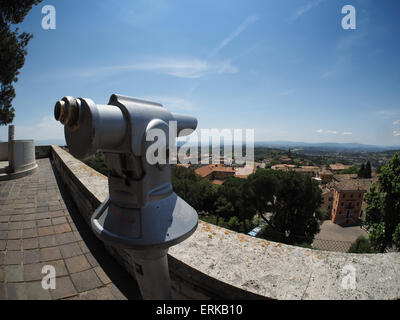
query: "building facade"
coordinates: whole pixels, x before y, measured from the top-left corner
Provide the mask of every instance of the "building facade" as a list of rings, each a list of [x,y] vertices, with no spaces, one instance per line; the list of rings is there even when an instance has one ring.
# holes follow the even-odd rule
[[[348,179],[350,180],[345,180],[335,183],[333,187],[333,198],[331,220],[334,223],[342,225],[356,225],[360,223],[364,213],[363,210],[364,195],[368,190],[374,179]]]

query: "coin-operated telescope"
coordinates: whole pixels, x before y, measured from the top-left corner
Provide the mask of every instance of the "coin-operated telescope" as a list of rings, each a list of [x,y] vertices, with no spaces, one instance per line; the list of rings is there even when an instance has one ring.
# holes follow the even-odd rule
[[[91,226],[96,235],[107,244],[128,250],[134,260],[135,274],[144,299],[172,299],[167,257],[168,248],[186,239],[196,230],[198,219],[196,211],[173,192],[171,181],[170,164],[150,161],[146,155],[153,142],[147,137],[154,136],[154,132],[164,134],[166,139],[156,138],[159,148],[155,151],[168,156],[169,147],[168,138],[171,134],[170,123],[175,123],[177,135],[186,135],[197,128],[197,120],[193,117],[170,113],[160,104],[120,95],[113,94],[107,105],[96,104],[91,99],[66,97],[56,103],[54,111],[55,118],[64,125],[65,137],[70,153],[80,159],[86,158],[98,151],[102,152],[109,171],[109,197],[96,209],[91,218]]]

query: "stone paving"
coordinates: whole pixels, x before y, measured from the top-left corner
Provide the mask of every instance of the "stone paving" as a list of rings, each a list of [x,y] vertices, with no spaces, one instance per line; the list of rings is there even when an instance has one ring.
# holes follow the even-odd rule
[[[361,235],[368,239],[368,233],[363,229],[359,226],[353,226],[343,227],[337,224],[333,223],[329,220],[325,220],[321,226],[320,232],[316,235],[313,243],[312,244],[314,248],[331,251],[342,252],[348,252],[353,242]]]
[[[36,160],[40,169],[33,175],[14,180],[0,182],[0,299],[39,299],[43,300],[56,299],[101,299],[105,300],[118,299],[141,299],[140,293],[135,280],[121,267],[114,260],[105,250],[101,241],[96,238],[84,220],[79,214],[55,175],[49,158]],[[54,266],[56,273],[56,289],[43,289],[41,282],[46,273],[41,273],[44,265]]]

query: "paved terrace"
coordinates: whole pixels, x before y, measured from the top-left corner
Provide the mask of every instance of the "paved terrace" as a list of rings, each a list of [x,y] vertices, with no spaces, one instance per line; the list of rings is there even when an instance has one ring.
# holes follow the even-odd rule
[[[103,245],[93,234],[89,227],[81,217],[56,178],[49,158],[36,160],[40,168],[35,174],[19,179],[8,181],[0,182],[0,299],[104,299],[108,300],[117,299],[141,299],[140,293],[135,280],[106,252]],[[56,290],[46,290],[42,288],[41,281],[44,276],[41,272],[44,265],[54,265],[56,272]]]

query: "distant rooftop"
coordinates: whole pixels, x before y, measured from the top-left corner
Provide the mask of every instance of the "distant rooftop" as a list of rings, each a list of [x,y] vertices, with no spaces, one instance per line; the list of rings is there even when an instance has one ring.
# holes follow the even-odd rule
[[[337,181],[342,181],[346,180],[355,179],[357,178],[357,174],[337,174],[333,176],[333,179]]]
[[[351,167],[350,165],[345,165],[340,163],[336,163],[334,164],[330,164],[329,166],[330,170],[335,171],[339,171],[347,169]]]
[[[364,191],[368,191],[370,187],[373,182],[377,181],[377,179],[354,179],[344,180],[337,182],[334,186],[337,190],[344,191],[354,191],[359,190]]]

